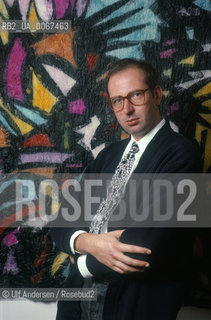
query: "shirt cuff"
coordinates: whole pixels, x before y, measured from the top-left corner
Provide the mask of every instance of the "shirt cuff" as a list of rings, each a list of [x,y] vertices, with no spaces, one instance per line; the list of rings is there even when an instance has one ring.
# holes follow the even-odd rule
[[[84,278],[88,278],[93,277],[93,274],[90,273],[87,267],[86,262],[87,255],[83,254],[85,255],[82,255],[77,259],[77,263],[78,269],[81,274]]]
[[[87,233],[86,232],[82,230],[78,230],[80,231],[76,231],[75,234],[74,232],[70,239],[70,247],[71,251],[73,254],[74,256],[75,254],[75,252],[80,253],[82,253],[77,251],[76,251],[74,247],[74,243],[77,236],[83,233]]]

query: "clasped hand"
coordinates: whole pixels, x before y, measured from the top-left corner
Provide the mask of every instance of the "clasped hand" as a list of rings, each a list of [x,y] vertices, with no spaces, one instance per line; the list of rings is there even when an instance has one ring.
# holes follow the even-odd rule
[[[142,272],[150,266],[148,262],[135,259],[129,257],[124,253],[130,253],[145,254],[147,255],[152,253],[150,249],[134,245],[131,245],[120,242],[120,238],[124,230],[116,230],[103,234],[99,234],[83,233],[78,236],[75,240],[75,250],[86,254],[90,254],[103,264],[115,271],[121,274],[125,274],[133,272]]]

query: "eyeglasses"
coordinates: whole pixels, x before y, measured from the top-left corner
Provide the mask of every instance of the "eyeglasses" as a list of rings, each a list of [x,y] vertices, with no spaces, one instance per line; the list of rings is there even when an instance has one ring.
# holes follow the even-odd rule
[[[148,88],[147,88],[143,90],[137,90],[130,92],[125,96],[117,96],[112,98],[107,101],[110,108],[114,111],[120,111],[123,109],[124,105],[124,100],[127,99],[128,99],[130,103],[137,106],[139,105],[143,105],[145,102],[145,92],[150,89]]]

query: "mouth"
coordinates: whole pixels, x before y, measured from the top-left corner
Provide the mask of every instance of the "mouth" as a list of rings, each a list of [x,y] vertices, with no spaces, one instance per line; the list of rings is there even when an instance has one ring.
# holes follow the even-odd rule
[[[132,126],[137,124],[139,120],[138,118],[131,118],[133,119],[129,119],[126,121],[127,125]]]

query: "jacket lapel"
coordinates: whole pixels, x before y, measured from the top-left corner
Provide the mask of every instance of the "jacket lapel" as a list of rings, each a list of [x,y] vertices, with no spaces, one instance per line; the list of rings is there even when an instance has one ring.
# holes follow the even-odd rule
[[[115,172],[115,170],[119,163],[127,145],[130,140],[130,137],[129,139],[121,140],[120,143],[115,144],[115,149],[113,153],[112,151],[112,157],[109,162],[107,166],[106,164],[106,172],[110,173]]]
[[[134,172],[135,173],[150,173],[151,171],[151,167],[155,165],[157,163],[157,159],[156,155],[158,151],[162,150],[166,140],[171,131],[171,129],[168,123],[166,123],[158,132],[150,142],[146,148]]]

